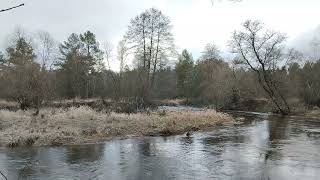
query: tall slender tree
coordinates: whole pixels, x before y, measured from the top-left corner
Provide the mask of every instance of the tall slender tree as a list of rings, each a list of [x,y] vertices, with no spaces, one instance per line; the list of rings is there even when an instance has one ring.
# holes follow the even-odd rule
[[[183,97],[187,97],[187,98],[191,96],[192,79],[193,67],[194,64],[192,55],[187,50],[183,50],[181,54],[178,59],[176,66],[177,82],[178,94]]]
[[[99,44],[96,39],[94,33],[88,31],[83,34],[78,35],[73,33],[69,37],[67,41],[60,45],[61,58],[57,65],[60,69],[63,74],[65,74],[67,91],[68,96],[75,97],[75,96],[84,97],[88,98],[90,94],[90,89],[93,94],[92,87],[94,90],[94,82],[92,82],[92,78],[95,74],[103,69],[103,51],[99,48]]]
[[[138,68],[141,72],[140,77],[141,81],[141,95],[146,95],[149,90],[152,89],[155,79],[155,75],[162,62],[163,58],[169,56],[174,50],[173,39],[171,31],[171,26],[169,18],[166,16],[159,10],[151,8],[132,19],[129,26],[125,36],[126,41],[135,54],[135,56],[138,62]]]
[[[283,34],[270,30],[266,30],[263,25],[263,24],[258,21],[247,20],[243,24],[243,30],[234,32],[231,44],[233,50],[239,57],[238,63],[244,64],[256,73],[260,84],[271,100],[275,105],[279,112],[283,114],[287,114],[290,112],[290,108],[284,95],[279,89],[279,82],[275,78],[276,72],[279,67],[281,62],[283,62],[285,54],[283,50],[284,49],[283,44],[286,38]]]

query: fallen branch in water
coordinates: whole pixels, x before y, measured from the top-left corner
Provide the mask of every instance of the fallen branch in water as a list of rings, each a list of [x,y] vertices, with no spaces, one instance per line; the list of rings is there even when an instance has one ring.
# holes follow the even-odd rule
[[[0,170],[0,173],[3,177],[5,180],[7,180],[7,178]]]

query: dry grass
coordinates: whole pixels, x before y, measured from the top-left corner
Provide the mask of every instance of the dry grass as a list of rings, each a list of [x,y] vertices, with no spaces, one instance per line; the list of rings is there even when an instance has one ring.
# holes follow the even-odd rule
[[[130,114],[108,113],[98,112],[86,106],[76,108],[69,108],[65,110],[61,109],[53,108],[42,109],[39,116],[35,117],[32,115],[32,111],[21,111],[13,112],[6,110],[0,110],[0,145],[12,147],[26,145],[49,145],[76,144],[88,142],[96,142],[111,137],[133,135],[137,136],[154,134],[163,135],[179,134],[187,131],[191,129],[195,130],[208,128],[220,124],[232,122],[232,118],[226,114],[218,113],[213,110],[209,110],[198,112],[185,111],[177,112],[158,112]]]
[[[18,103],[12,101],[8,101],[6,100],[0,99],[0,105],[7,106],[18,106]]]
[[[14,110],[19,109],[19,104],[17,102],[2,100],[4,99],[0,99],[0,109],[7,109]]]
[[[184,99],[163,99],[165,100],[160,100],[159,103],[161,105],[173,106],[177,106],[182,105],[186,103],[186,100]]]
[[[316,117],[319,118],[320,116],[320,108],[318,107],[314,107],[313,109],[308,111],[306,114],[308,116]]]

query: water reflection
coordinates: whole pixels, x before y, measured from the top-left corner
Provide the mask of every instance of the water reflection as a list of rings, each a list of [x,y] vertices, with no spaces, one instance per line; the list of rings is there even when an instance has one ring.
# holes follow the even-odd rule
[[[98,160],[102,157],[104,152],[105,146],[104,144],[98,144],[94,145],[88,145],[84,146],[78,145],[74,146],[74,145],[65,147],[66,158],[66,162],[71,164],[75,164],[85,162],[93,162]]]
[[[181,137],[180,140],[182,145],[187,146],[185,147],[189,147],[194,141],[194,138],[192,137]]]
[[[288,125],[289,125],[288,120],[282,117],[276,116],[271,116],[269,117],[268,126],[269,137],[268,140],[268,145],[269,145],[265,153],[264,157],[265,163],[269,160],[276,160],[281,159],[282,155],[281,149],[283,140],[285,140],[289,138],[289,134],[288,133],[289,129]]]
[[[143,139],[141,143],[138,144],[139,150],[144,156],[155,156],[157,153],[157,144],[149,139]]]
[[[148,137],[144,138],[110,141],[103,144],[58,147],[54,148],[43,147],[35,148],[0,149],[0,169],[11,179],[17,179],[20,173],[22,179],[124,179],[136,180],[141,179],[317,179],[320,175],[320,137],[314,136],[308,136],[305,130],[314,131],[320,128],[319,120],[311,119],[306,119],[302,117],[291,117],[283,118],[276,116],[269,116],[265,114],[256,114],[234,113],[234,117],[246,117],[237,125],[219,127],[207,133],[196,133],[191,137],[180,136],[166,137]]]
[[[287,139],[288,139],[289,136],[288,131],[290,131],[289,127],[289,122],[286,118],[274,116],[270,116],[268,123],[269,139],[270,142],[275,143],[276,143],[282,140]]]

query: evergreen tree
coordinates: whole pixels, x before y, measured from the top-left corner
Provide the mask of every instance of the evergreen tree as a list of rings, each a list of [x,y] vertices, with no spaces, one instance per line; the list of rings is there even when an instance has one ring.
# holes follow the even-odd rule
[[[40,65],[34,61],[36,57],[34,51],[34,50],[30,43],[26,41],[24,37],[19,37],[15,44],[11,47],[7,48],[7,57],[5,69],[5,78],[7,91],[7,97],[11,97],[19,102],[21,109],[25,109],[31,106],[38,108],[45,97],[43,89],[42,76],[40,72]]]
[[[181,55],[180,55],[178,59],[178,63],[176,65],[177,83],[178,95],[184,97],[190,97],[191,93],[192,75],[192,71],[194,63],[193,62],[193,58],[191,54],[187,50],[183,50]]]
[[[103,57],[103,52],[100,50],[99,45],[94,34],[88,31],[83,34],[78,35],[74,33],[70,35],[67,41],[60,45],[60,51],[62,56],[57,64],[60,69],[62,76],[65,80],[62,86],[65,87],[63,94],[69,97],[85,97],[87,98],[94,93],[94,76],[103,69],[103,65],[102,61]]]

